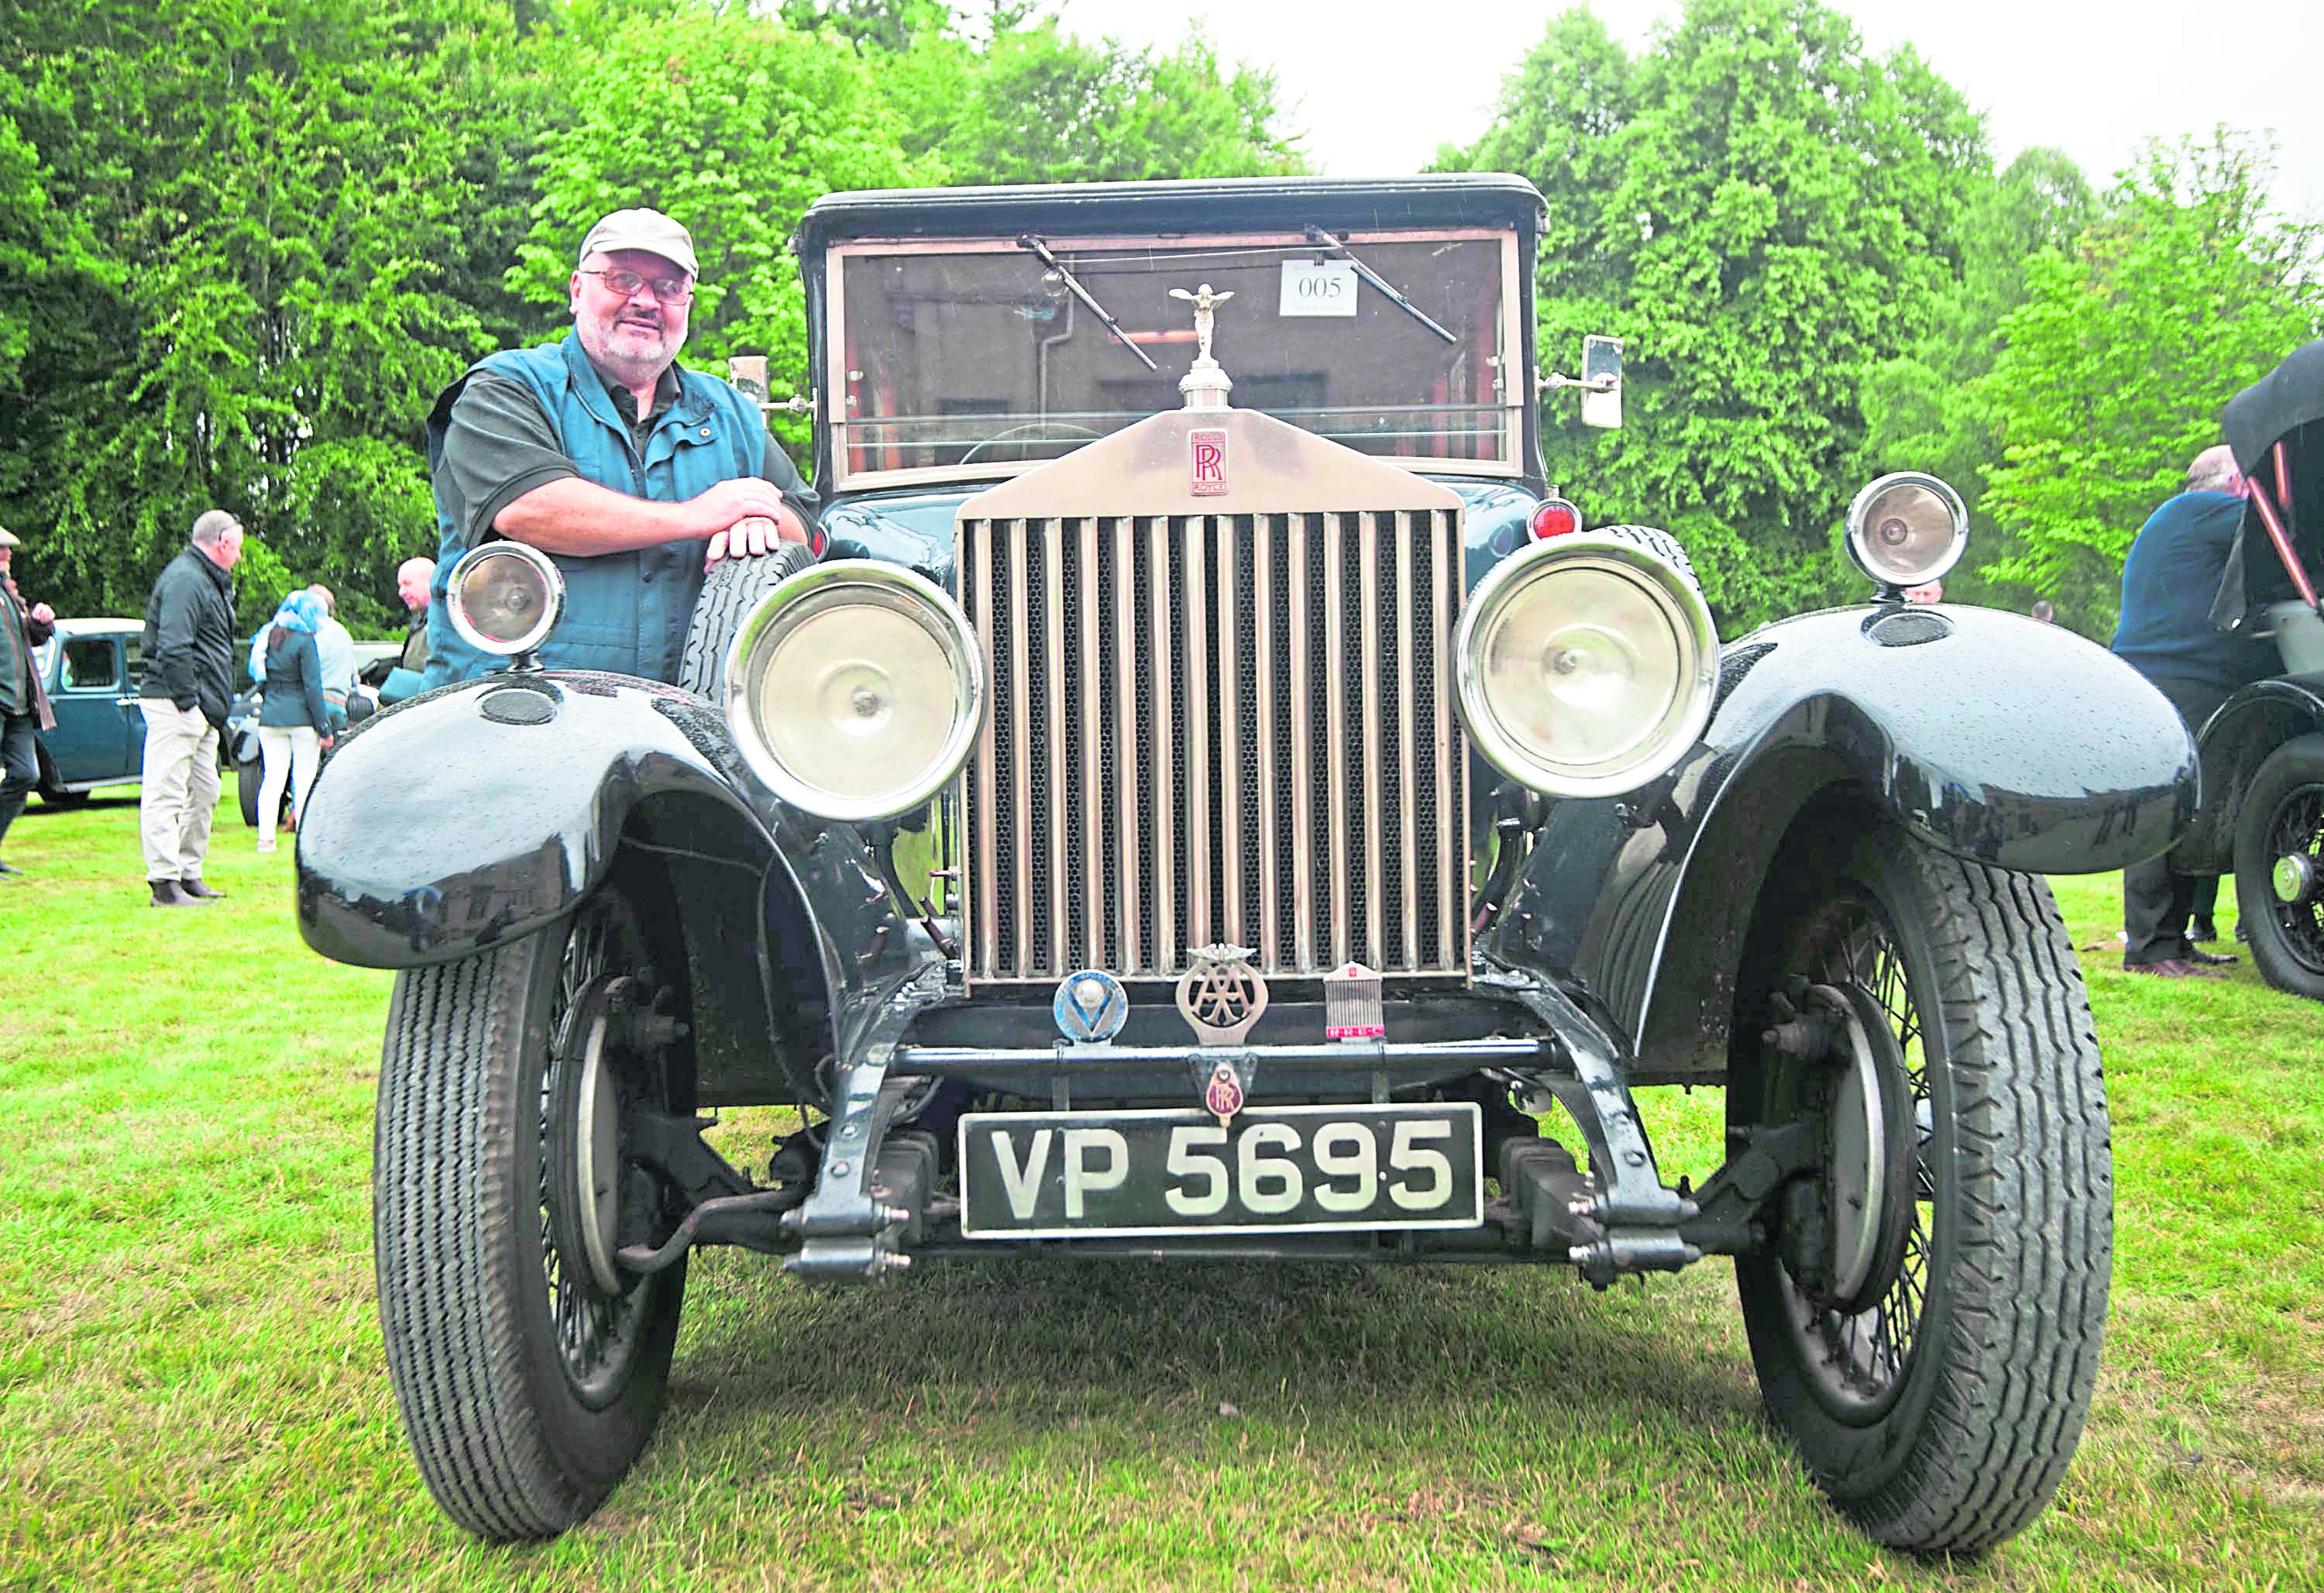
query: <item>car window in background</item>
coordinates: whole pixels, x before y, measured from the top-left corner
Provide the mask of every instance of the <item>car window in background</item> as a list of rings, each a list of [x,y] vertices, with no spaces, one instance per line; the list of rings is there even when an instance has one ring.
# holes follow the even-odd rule
[[[65,656],[61,685],[66,690],[90,690],[112,687],[118,683],[115,643],[111,637],[69,639],[65,644]]]

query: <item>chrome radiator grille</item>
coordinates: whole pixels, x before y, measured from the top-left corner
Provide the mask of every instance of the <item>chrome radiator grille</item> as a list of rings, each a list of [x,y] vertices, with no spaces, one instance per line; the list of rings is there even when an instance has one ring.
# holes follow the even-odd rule
[[[971,981],[1047,981],[1087,966],[1130,977],[1176,977],[1191,947],[1222,940],[1257,948],[1266,975],[1313,976],[1355,959],[1392,974],[1465,975],[1468,953],[1466,749],[1451,700],[1451,637],[1463,578],[1457,511],[964,521],[959,544],[959,594],[992,671],[992,720],[963,773],[963,890]]]

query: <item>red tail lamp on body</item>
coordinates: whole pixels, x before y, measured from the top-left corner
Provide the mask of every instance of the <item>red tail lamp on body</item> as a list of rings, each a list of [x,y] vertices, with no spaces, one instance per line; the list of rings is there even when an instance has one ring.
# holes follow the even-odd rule
[[[1582,528],[1582,517],[1577,506],[1561,496],[1551,496],[1541,501],[1534,511],[1529,523],[1530,533],[1535,540],[1542,541],[1575,533]]]

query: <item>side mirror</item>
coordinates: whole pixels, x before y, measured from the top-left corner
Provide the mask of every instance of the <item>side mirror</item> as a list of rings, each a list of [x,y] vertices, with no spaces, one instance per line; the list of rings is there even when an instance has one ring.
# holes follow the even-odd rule
[[[1585,336],[1582,376],[1581,421],[1586,426],[1602,429],[1618,429],[1622,425],[1621,399],[1623,346],[1618,338],[1602,335]]]
[[[727,360],[727,380],[764,413],[779,411],[794,413],[814,413],[815,399],[794,394],[780,401],[772,400],[768,370],[768,356],[732,356]]]

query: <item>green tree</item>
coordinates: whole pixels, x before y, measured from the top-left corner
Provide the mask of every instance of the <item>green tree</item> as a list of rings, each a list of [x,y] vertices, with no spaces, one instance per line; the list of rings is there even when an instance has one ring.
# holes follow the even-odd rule
[[[2273,153],[2264,143],[2222,129],[2207,143],[2151,144],[2110,194],[2107,216],[2083,232],[2072,254],[2036,256],[2028,270],[2028,301],[2002,322],[2005,345],[1981,390],[2002,432],[2006,459],[1991,471],[1987,506],[2016,542],[2016,551],[1986,570],[1990,578],[2019,582],[2089,620],[2090,634],[2107,634],[2116,610],[2120,564],[2137,530],[2157,504],[2177,492],[2192,456],[2220,440],[2218,417],[2223,402],[2318,330],[2324,302],[2317,274],[2319,227],[2272,219],[2267,191]]]
[[[438,261],[454,255],[462,223],[457,84],[444,70],[447,41],[506,29],[506,9],[480,0],[309,0],[290,11],[218,0],[96,0],[8,36],[9,117],[46,169],[47,205],[102,242],[49,258],[69,275],[5,393],[15,444],[0,468],[0,503],[43,533],[39,570],[49,591],[76,607],[133,609],[200,508],[229,506],[300,577],[333,579],[353,620],[384,617],[378,598],[347,580],[408,553],[429,519],[416,432],[429,397],[457,369],[479,335],[475,314],[442,291]],[[249,591],[250,623],[281,594]]]
[[[982,47],[955,32],[924,32],[882,72],[890,99],[906,121],[905,147],[939,159],[952,181],[966,184],[1081,181],[1260,175],[1305,170],[1295,139],[1281,129],[1282,112],[1273,75],[1244,66],[1228,71],[1207,40],[1194,32],[1173,52],[1132,48],[1112,40],[1094,44],[1065,32],[1053,16],[998,29]]]
[[[1540,271],[1539,329],[1545,364],[1570,363],[1586,332],[1615,333],[1627,346],[1626,429],[1610,434],[1582,431],[1568,397],[1552,394],[1544,412],[1550,476],[1580,494],[1593,519],[1639,519],[1665,525],[1685,541],[1724,625],[1749,625],[1840,589],[1834,536],[1861,466],[1863,374],[1927,329],[1933,297],[1958,274],[1958,227],[1974,181],[1987,170],[1980,125],[1959,95],[1907,50],[1871,60],[1850,23],[1813,0],[1696,0],[1642,58],[1628,60],[1591,18],[1561,16],[1509,82],[1496,125],[1457,163],[1517,168],[1555,197]]]
[[[2061,258],[2098,211],[2095,197],[2077,167],[2060,151],[2039,148],[2025,151],[1992,181],[1977,184],[1960,228],[1960,274],[1935,297],[1929,329],[1904,352],[1868,370],[1861,402],[1868,430],[1863,456],[1868,475],[1910,468],[1937,475],[1960,492],[1970,513],[1970,550],[1991,566],[2007,561],[2015,547],[1984,505],[1987,474],[2001,459],[2000,429],[1989,393],[1980,384],[2001,354],[2003,320],[2026,301],[2028,273],[2034,260]],[[1965,565],[1945,579],[1950,599],[2020,607],[2034,594],[1988,579],[1976,565]],[[2086,625],[2090,616],[2069,611],[2061,619]]]
[[[908,185],[924,176],[899,147],[900,124],[875,88],[870,69],[843,39],[682,1],[668,15],[605,5],[594,18],[575,12],[586,48],[570,51],[558,69],[572,117],[542,135],[529,233],[506,276],[511,291],[539,309],[543,333],[561,320],[578,240],[596,216],[622,206],[649,205],[679,218],[692,232],[701,266],[687,357],[715,371],[730,353],[768,354],[771,383],[806,391],[807,353],[803,284],[788,241],[808,204],[831,190]],[[805,427],[786,421],[787,440],[798,455]]]

